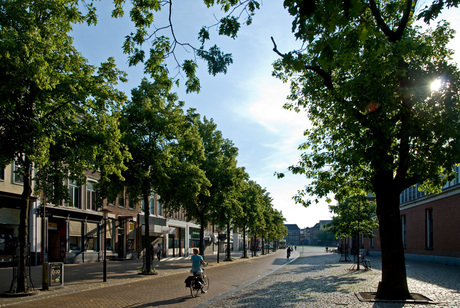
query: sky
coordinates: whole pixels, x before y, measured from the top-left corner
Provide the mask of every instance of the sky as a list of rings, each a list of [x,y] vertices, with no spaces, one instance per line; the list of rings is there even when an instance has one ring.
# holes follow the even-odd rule
[[[250,26],[242,26],[235,40],[225,37],[219,37],[215,30],[210,31],[212,44],[216,44],[224,51],[233,55],[233,62],[226,73],[215,76],[208,75],[206,64],[200,61],[198,74],[201,84],[201,92],[189,94],[185,93],[184,78],[181,86],[175,90],[187,108],[196,108],[198,113],[214,120],[224,137],[232,141],[239,150],[238,166],[245,168],[251,179],[267,190],[273,199],[273,207],[282,212],[287,224],[297,224],[300,228],[311,227],[321,220],[332,219],[328,204],[324,201],[306,208],[294,202],[292,197],[308,183],[308,178],[287,173],[285,178],[279,179],[274,176],[274,172],[285,172],[288,166],[298,163],[301,152],[296,149],[304,140],[303,132],[308,126],[306,113],[297,113],[283,109],[290,86],[271,76],[273,69],[272,65],[279,57],[273,50],[272,36],[281,52],[287,52],[300,46],[291,33],[292,18],[282,6],[282,1],[262,1],[261,9],[257,11]],[[98,6],[99,17],[97,26],[76,26],[73,34],[75,46],[91,64],[97,65],[111,57],[115,57],[118,68],[127,72],[129,82],[118,87],[129,96],[131,90],[139,85],[143,75],[142,67],[129,67],[121,48],[125,35],[134,30],[126,18],[120,20],[110,18],[111,1],[103,1]],[[196,39],[200,27],[214,24],[221,13],[217,10],[208,10],[201,0],[173,1],[173,24],[178,40],[185,43],[194,43],[198,46]],[[456,17],[460,10],[452,10],[444,17],[451,21],[454,29],[460,30],[460,23]],[[179,47],[177,56],[188,59],[193,56],[186,50]],[[164,17],[166,12],[161,12],[157,19],[157,26],[165,25]],[[175,63],[171,61],[168,65],[171,75],[176,75]],[[450,46],[455,49],[460,44],[457,38]],[[455,61],[460,62],[457,54]]]

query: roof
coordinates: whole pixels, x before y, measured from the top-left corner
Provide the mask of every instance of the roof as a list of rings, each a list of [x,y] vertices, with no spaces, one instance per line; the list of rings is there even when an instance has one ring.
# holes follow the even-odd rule
[[[300,229],[297,224],[285,224],[285,225],[288,229],[288,231],[300,231]]]

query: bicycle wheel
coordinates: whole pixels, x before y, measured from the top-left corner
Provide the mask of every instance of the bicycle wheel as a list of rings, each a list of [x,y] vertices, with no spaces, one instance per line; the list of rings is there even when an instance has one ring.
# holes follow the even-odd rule
[[[210,282],[209,281],[209,277],[207,275],[203,274],[203,277],[202,277],[204,285],[203,290],[208,291]]]
[[[191,296],[192,298],[196,297],[195,288],[195,284],[196,280],[194,279],[192,280],[191,281],[189,287]]]
[[[200,286],[198,281],[194,282],[196,283],[194,289],[195,294],[194,297],[195,297],[197,296],[200,291],[201,293],[201,286]]]

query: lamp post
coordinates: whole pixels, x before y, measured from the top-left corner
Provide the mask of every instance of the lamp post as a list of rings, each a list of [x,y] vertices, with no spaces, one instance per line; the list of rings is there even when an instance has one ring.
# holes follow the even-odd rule
[[[360,268],[360,232],[359,228],[360,218],[359,219],[360,211],[360,200],[358,203],[358,212],[357,229],[357,269],[359,272]]]
[[[103,282],[106,282],[107,280],[107,265],[106,250],[107,252],[106,243],[107,224],[107,219],[109,211],[108,209],[104,208],[102,210],[104,221],[104,237],[103,235],[104,240],[103,245],[104,245],[103,258]]]

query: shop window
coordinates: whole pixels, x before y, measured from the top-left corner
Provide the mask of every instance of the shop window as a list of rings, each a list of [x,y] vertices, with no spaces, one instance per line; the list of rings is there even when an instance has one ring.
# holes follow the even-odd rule
[[[87,223],[87,232],[86,236],[87,242],[86,250],[98,251],[97,244],[97,239],[98,233],[97,224],[95,223]]]
[[[128,243],[127,250],[130,251],[134,250],[135,248],[134,244],[135,242],[135,234],[136,230],[135,229],[135,223],[131,221],[129,223]]]
[[[113,228],[113,220],[111,219],[107,219],[106,234],[106,238],[105,243],[107,251],[108,250],[113,250],[113,236],[112,238],[113,231],[111,230],[115,230]]]
[[[86,200],[86,209],[96,211],[97,209],[97,202],[96,191],[94,187],[92,182],[87,182],[86,187],[87,194],[86,195],[87,199]]]
[[[80,193],[81,189],[77,182],[75,181],[70,181],[69,184],[69,190],[70,202],[70,206],[72,206],[76,208],[81,208],[81,197]]]
[[[426,249],[433,249],[433,210],[431,207],[430,209],[426,209]]]
[[[81,222],[77,221],[70,221],[69,224],[69,242],[70,250],[77,250],[77,251],[81,250],[82,244],[82,235],[81,237],[82,229],[81,231],[82,226]]]
[[[12,228],[0,228],[0,255],[8,255],[10,256],[14,254],[14,244],[15,240],[14,233],[14,229]]]

